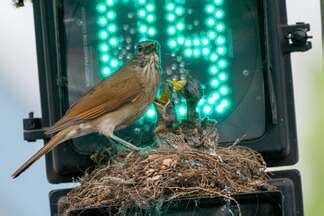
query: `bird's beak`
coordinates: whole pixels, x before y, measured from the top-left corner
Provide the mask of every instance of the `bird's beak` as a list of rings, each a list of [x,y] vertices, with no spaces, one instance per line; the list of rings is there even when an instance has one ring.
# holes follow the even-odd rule
[[[167,80],[167,81],[172,87],[174,89],[177,91],[181,91],[183,89],[187,82],[187,80]]]
[[[161,95],[160,98],[156,99],[155,99],[154,103],[158,106],[162,107],[163,109],[164,110],[165,110],[167,106],[168,106],[171,101],[171,97],[170,92],[168,88],[168,87],[165,86]]]

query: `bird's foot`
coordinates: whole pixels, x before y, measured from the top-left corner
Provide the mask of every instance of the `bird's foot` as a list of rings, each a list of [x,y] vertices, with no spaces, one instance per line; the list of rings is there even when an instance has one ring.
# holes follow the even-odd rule
[[[138,147],[125,140],[122,139],[114,135],[109,136],[114,140],[123,145],[131,150],[138,151],[142,154],[145,154],[151,151],[152,151],[152,147],[148,146],[141,148],[142,147]]]
[[[141,149],[143,148],[140,148],[134,145],[129,142],[118,137],[114,135],[109,136],[114,140],[123,145],[132,150],[139,151],[143,150]]]

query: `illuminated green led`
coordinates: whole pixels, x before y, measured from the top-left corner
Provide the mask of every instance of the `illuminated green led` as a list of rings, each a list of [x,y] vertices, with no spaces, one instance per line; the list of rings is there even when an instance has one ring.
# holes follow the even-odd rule
[[[199,57],[200,55],[200,50],[198,49],[194,49],[193,53],[195,57]]]
[[[219,9],[217,11],[216,9],[215,16],[215,17],[219,19],[223,18],[225,14],[223,10]]]
[[[138,0],[139,4],[145,4],[146,2],[146,0]]]
[[[226,86],[222,86],[221,88],[220,86],[219,92],[223,95],[228,95],[230,91],[228,87]]]
[[[108,27],[108,29],[111,33],[112,31],[112,33],[117,31],[117,26],[115,24],[110,24]]]
[[[108,67],[103,67],[101,71],[101,75],[104,77],[109,77],[107,76],[111,75],[111,69]]]
[[[183,30],[184,28],[184,24],[182,23],[178,23],[176,26],[178,30]]]
[[[140,9],[142,10],[139,10],[138,14],[140,17],[144,17],[146,15],[146,11],[144,9]]]
[[[102,43],[99,47],[100,51],[104,52],[108,51],[108,45],[106,43]]]
[[[208,103],[212,105],[215,104],[216,100],[214,97],[210,97],[208,100]]]
[[[203,54],[203,55],[207,56],[210,52],[209,48],[203,48],[202,52]]]
[[[207,21],[207,25],[211,26],[215,25],[215,19],[213,18],[208,18]]]
[[[219,80],[223,81],[227,81],[228,79],[228,75],[225,73],[223,72],[219,74],[219,77],[218,75]]]
[[[224,36],[218,36],[216,41],[218,45],[222,45],[225,44],[226,40]]]
[[[191,44],[191,40],[187,39],[185,42],[186,47],[187,46],[191,46],[192,42]]]
[[[179,105],[178,112],[181,116],[186,116],[187,114],[187,110],[185,106],[181,105],[180,107]]]
[[[227,99],[223,99],[220,104],[216,107],[216,112],[220,114],[224,113],[224,112],[230,108],[231,104],[231,102]]]
[[[217,92],[216,92],[212,94],[212,98],[213,98],[217,101],[220,97],[219,93]]]
[[[182,15],[184,11],[183,7],[177,7],[175,11],[177,15]]]
[[[101,4],[98,4],[96,8],[99,13],[101,13],[105,12],[107,8],[104,4],[100,3]]]
[[[150,107],[146,112],[146,116],[151,119],[155,117],[156,117],[156,112],[154,108],[152,107]]]
[[[150,14],[150,15],[147,16],[147,20],[150,24],[151,23],[155,21],[155,17],[154,16]]]
[[[105,54],[100,57],[100,58],[102,62],[108,62],[109,59],[109,55],[107,54]]]
[[[225,25],[223,23],[219,23],[218,25],[217,23],[216,30],[219,32],[223,32],[225,29]]]
[[[181,36],[177,38],[178,45],[179,44],[183,44],[185,40],[185,38]]]
[[[217,74],[218,72],[218,68],[215,66],[211,66],[209,70],[210,74],[213,75]]]
[[[110,63],[111,67],[115,68],[118,67],[119,63],[118,60],[114,59],[112,59]]]
[[[112,46],[116,46],[117,44],[117,39],[115,38],[111,38],[109,41],[109,42]]]
[[[108,6],[110,6],[114,4],[114,0],[107,0],[106,2]]]
[[[108,35],[107,31],[103,30],[102,29],[99,33],[99,35],[98,35],[100,40],[104,40],[107,39]]]
[[[175,34],[176,30],[176,28],[172,26],[168,28],[168,33],[171,35]]]
[[[155,9],[154,5],[152,4],[147,4],[146,9],[151,12],[152,11]]]
[[[140,32],[145,33],[147,30],[147,26],[145,25],[141,25],[139,28]]]
[[[173,3],[172,3],[168,3],[166,7],[168,11],[169,10],[171,11],[174,10],[175,6]]]
[[[185,54],[187,57],[192,56],[192,50],[190,49],[186,49],[185,52]]]
[[[208,33],[208,37],[211,39],[214,39],[216,37],[216,33],[212,31]]]
[[[174,21],[175,19],[175,15],[173,14],[169,14],[168,13],[167,18],[169,21]]]
[[[230,105],[230,101],[228,99],[224,99],[221,101],[221,105],[224,107],[229,107]]]
[[[176,45],[177,45],[175,40],[170,40],[169,42],[169,46],[172,48],[176,47]]]
[[[202,106],[205,102],[205,98],[201,98],[198,103],[198,106]]]
[[[203,107],[203,112],[206,114],[210,114],[211,110],[211,107],[208,105],[207,105]]]
[[[219,85],[220,84],[218,80],[216,79],[212,79],[210,82],[211,87],[213,88],[217,88]]]
[[[205,7],[206,12],[208,13],[212,13],[215,9],[214,5],[209,4],[208,3]]]
[[[151,37],[152,36],[156,35],[156,29],[152,27],[150,29],[149,27],[148,33]]]
[[[219,6],[223,5],[224,1],[225,0],[214,0],[215,5]]]
[[[217,53],[220,55],[225,55],[227,53],[227,49],[224,47],[218,47],[217,49]]]
[[[204,45],[207,45],[209,42],[210,41],[206,38],[205,37],[202,41],[203,46]]]
[[[98,24],[103,27],[103,26],[107,25],[108,22],[106,18],[104,17],[100,17],[98,20]]]
[[[210,55],[210,60],[214,62],[217,61],[218,57],[218,55],[214,53]]]
[[[193,42],[194,45],[196,46],[200,45],[200,40],[198,39],[194,39]]]
[[[114,19],[116,17],[116,13],[113,11],[109,11],[107,14],[108,19]]]
[[[228,66],[228,62],[226,60],[222,59],[218,62],[219,67],[223,69],[227,67]]]
[[[216,108],[216,112],[220,114],[224,112],[225,109],[224,106],[220,105],[219,104]]]

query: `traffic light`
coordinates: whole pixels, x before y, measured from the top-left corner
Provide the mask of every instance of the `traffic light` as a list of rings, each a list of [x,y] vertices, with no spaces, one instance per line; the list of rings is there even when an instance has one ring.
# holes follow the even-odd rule
[[[42,119],[37,119],[32,116],[24,121],[25,139],[30,141],[40,138],[48,140],[43,134],[44,128],[51,125],[62,116],[68,107],[86,91],[101,80],[110,76],[131,58],[136,43],[143,40],[152,39],[159,41],[161,47],[162,69],[162,79],[182,79],[188,72],[199,81],[203,90],[203,96],[195,109],[201,118],[216,119],[220,137],[220,145],[227,145],[242,137],[241,144],[262,153],[269,167],[295,164],[298,160],[290,52],[305,51],[312,47],[308,39],[309,24],[287,25],[285,1],[275,0],[246,0],[242,1],[224,0],[100,0],[93,1],[75,0],[42,1],[34,0],[34,9],[42,109]],[[66,143],[59,146],[46,156],[47,179],[52,183],[69,182],[92,164],[89,155],[110,145],[109,141],[100,135],[92,134]],[[155,124],[157,120],[156,108],[152,104],[143,116],[131,126],[119,132],[120,136],[139,146],[152,145]],[[187,113],[185,101],[181,96],[175,96],[175,104],[178,121],[184,119]],[[293,178],[298,180],[298,172]],[[300,185],[296,183],[297,190]]]

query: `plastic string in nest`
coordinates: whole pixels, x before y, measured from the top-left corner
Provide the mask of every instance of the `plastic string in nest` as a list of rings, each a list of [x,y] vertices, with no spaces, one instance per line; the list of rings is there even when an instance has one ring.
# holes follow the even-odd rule
[[[175,151],[153,151],[146,155],[143,155],[137,152],[125,153],[119,153],[114,159],[86,174],[80,180],[80,186],[69,192],[65,199],[65,203],[60,210],[67,216],[69,211],[78,208],[98,207],[104,205],[113,206],[117,206],[120,214],[126,213],[127,209],[137,207],[140,209],[155,209],[151,207],[159,206],[161,201],[165,202],[183,198],[223,197],[232,200],[231,195],[239,193],[255,192],[261,190],[272,190],[275,188],[269,184],[267,174],[265,173],[266,165],[261,155],[253,150],[242,147],[233,146],[228,148],[218,147],[215,149],[216,155],[210,155],[197,150]]]

